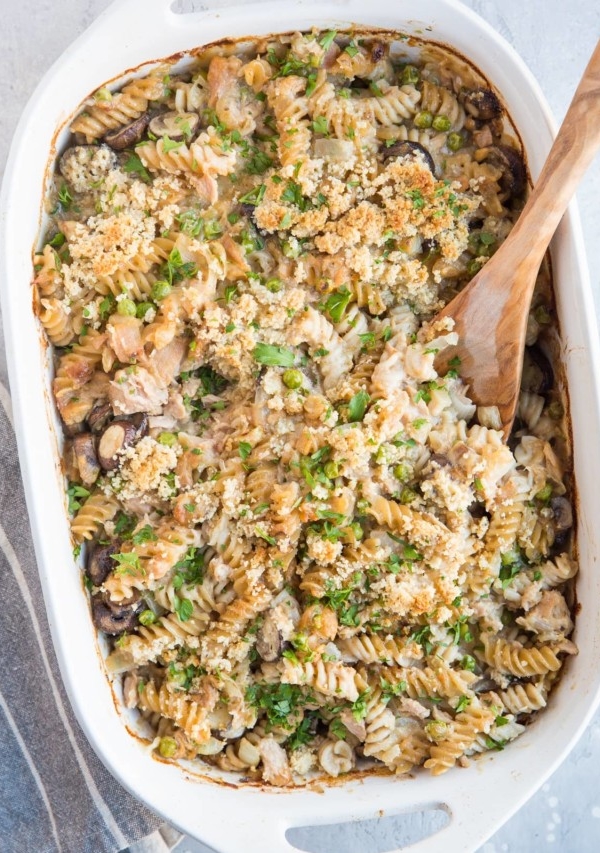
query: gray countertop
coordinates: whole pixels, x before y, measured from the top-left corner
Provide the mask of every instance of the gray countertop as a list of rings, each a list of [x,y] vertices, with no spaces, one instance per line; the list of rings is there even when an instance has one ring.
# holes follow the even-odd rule
[[[600,35],[600,2],[594,0],[467,0],[463,2],[488,20],[518,51],[538,79],[557,119],[561,120],[583,69]],[[600,717],[598,713],[567,760],[534,797],[481,849],[480,853],[527,853],[535,849],[537,853],[596,853],[600,847]],[[4,95],[0,121],[0,170],[4,167],[12,134],[24,105],[42,75],[69,44],[109,4],[107,0],[3,0],[0,69]],[[377,825],[323,828],[298,833],[293,840],[314,853],[379,853],[407,843],[434,826],[432,820],[400,817],[386,819]],[[598,231],[600,216],[600,163],[597,157],[578,194],[597,313],[600,319],[600,241]],[[193,853],[206,853],[208,848],[186,839],[177,850]],[[6,379],[6,367],[2,341],[0,341],[0,377]],[[203,4],[186,1],[186,8],[201,8]],[[439,845],[445,848],[442,832]]]

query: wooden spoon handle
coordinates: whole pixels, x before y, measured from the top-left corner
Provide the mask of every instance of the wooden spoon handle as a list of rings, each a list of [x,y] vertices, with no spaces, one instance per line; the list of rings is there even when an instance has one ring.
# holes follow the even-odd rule
[[[513,258],[523,268],[538,268],[552,237],[582,177],[600,146],[600,41],[589,62],[533,191],[511,235]]]

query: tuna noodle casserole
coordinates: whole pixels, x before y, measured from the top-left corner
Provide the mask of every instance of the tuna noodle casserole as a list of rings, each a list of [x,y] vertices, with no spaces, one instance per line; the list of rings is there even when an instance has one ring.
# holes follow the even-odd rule
[[[526,167],[498,97],[467,63],[437,46],[408,47],[401,34],[316,32],[200,49],[182,73],[167,63],[113,91],[100,87],[72,122],[70,143],[57,162],[43,247],[35,259],[36,310],[56,353],[54,396],[65,430],[64,454],[73,537],[84,545],[93,623],[114,641],[107,668],[122,677],[125,703],[140,710],[154,733],[153,747],[163,759],[194,758],[278,786],[300,784],[317,773],[335,777],[370,763],[401,775],[422,764],[436,775],[486,750],[501,750],[545,706],[566,655],[574,653],[568,583],[577,572],[570,548],[569,449],[564,409],[550,357],[554,318],[548,273],[542,273],[531,313],[523,385],[514,433],[505,445],[494,408],[475,410],[457,360],[443,376],[434,369],[435,354],[457,341],[450,321],[435,320],[436,312],[472,277],[505,239],[521,209],[526,186]]]

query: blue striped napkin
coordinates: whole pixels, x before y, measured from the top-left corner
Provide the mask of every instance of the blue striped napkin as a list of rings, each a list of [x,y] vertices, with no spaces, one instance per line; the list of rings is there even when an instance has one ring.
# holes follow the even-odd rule
[[[76,722],[62,683],[50,635],[29,527],[18,461],[9,394],[4,385],[0,384],[0,602],[0,741],[2,748],[0,763],[0,849],[5,853],[116,853],[123,850],[152,853],[170,850],[180,834],[170,831],[156,832],[163,821],[125,791],[99,761]]]

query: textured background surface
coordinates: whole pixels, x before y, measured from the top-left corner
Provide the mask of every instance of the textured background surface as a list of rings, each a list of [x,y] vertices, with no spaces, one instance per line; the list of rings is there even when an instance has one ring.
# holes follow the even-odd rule
[[[557,119],[561,121],[577,82],[600,34],[600,4],[595,0],[464,0],[465,4],[481,14],[516,48],[538,79]],[[569,758],[532,800],[483,847],[481,853],[531,853],[596,853],[600,848],[600,718],[598,714]],[[27,99],[44,72],[81,31],[110,3],[104,0],[3,0],[0,63],[0,78],[3,82],[2,110],[0,114],[0,167],[3,171],[12,133]],[[434,827],[432,818],[394,818],[358,826],[299,831],[293,841],[314,853],[383,853],[415,839]],[[600,318],[600,162],[597,158],[578,195],[597,311]],[[186,839],[178,849],[190,853],[206,853],[209,849]],[[5,378],[5,358],[0,340],[0,375]],[[202,3],[182,0],[182,8],[202,8]]]

